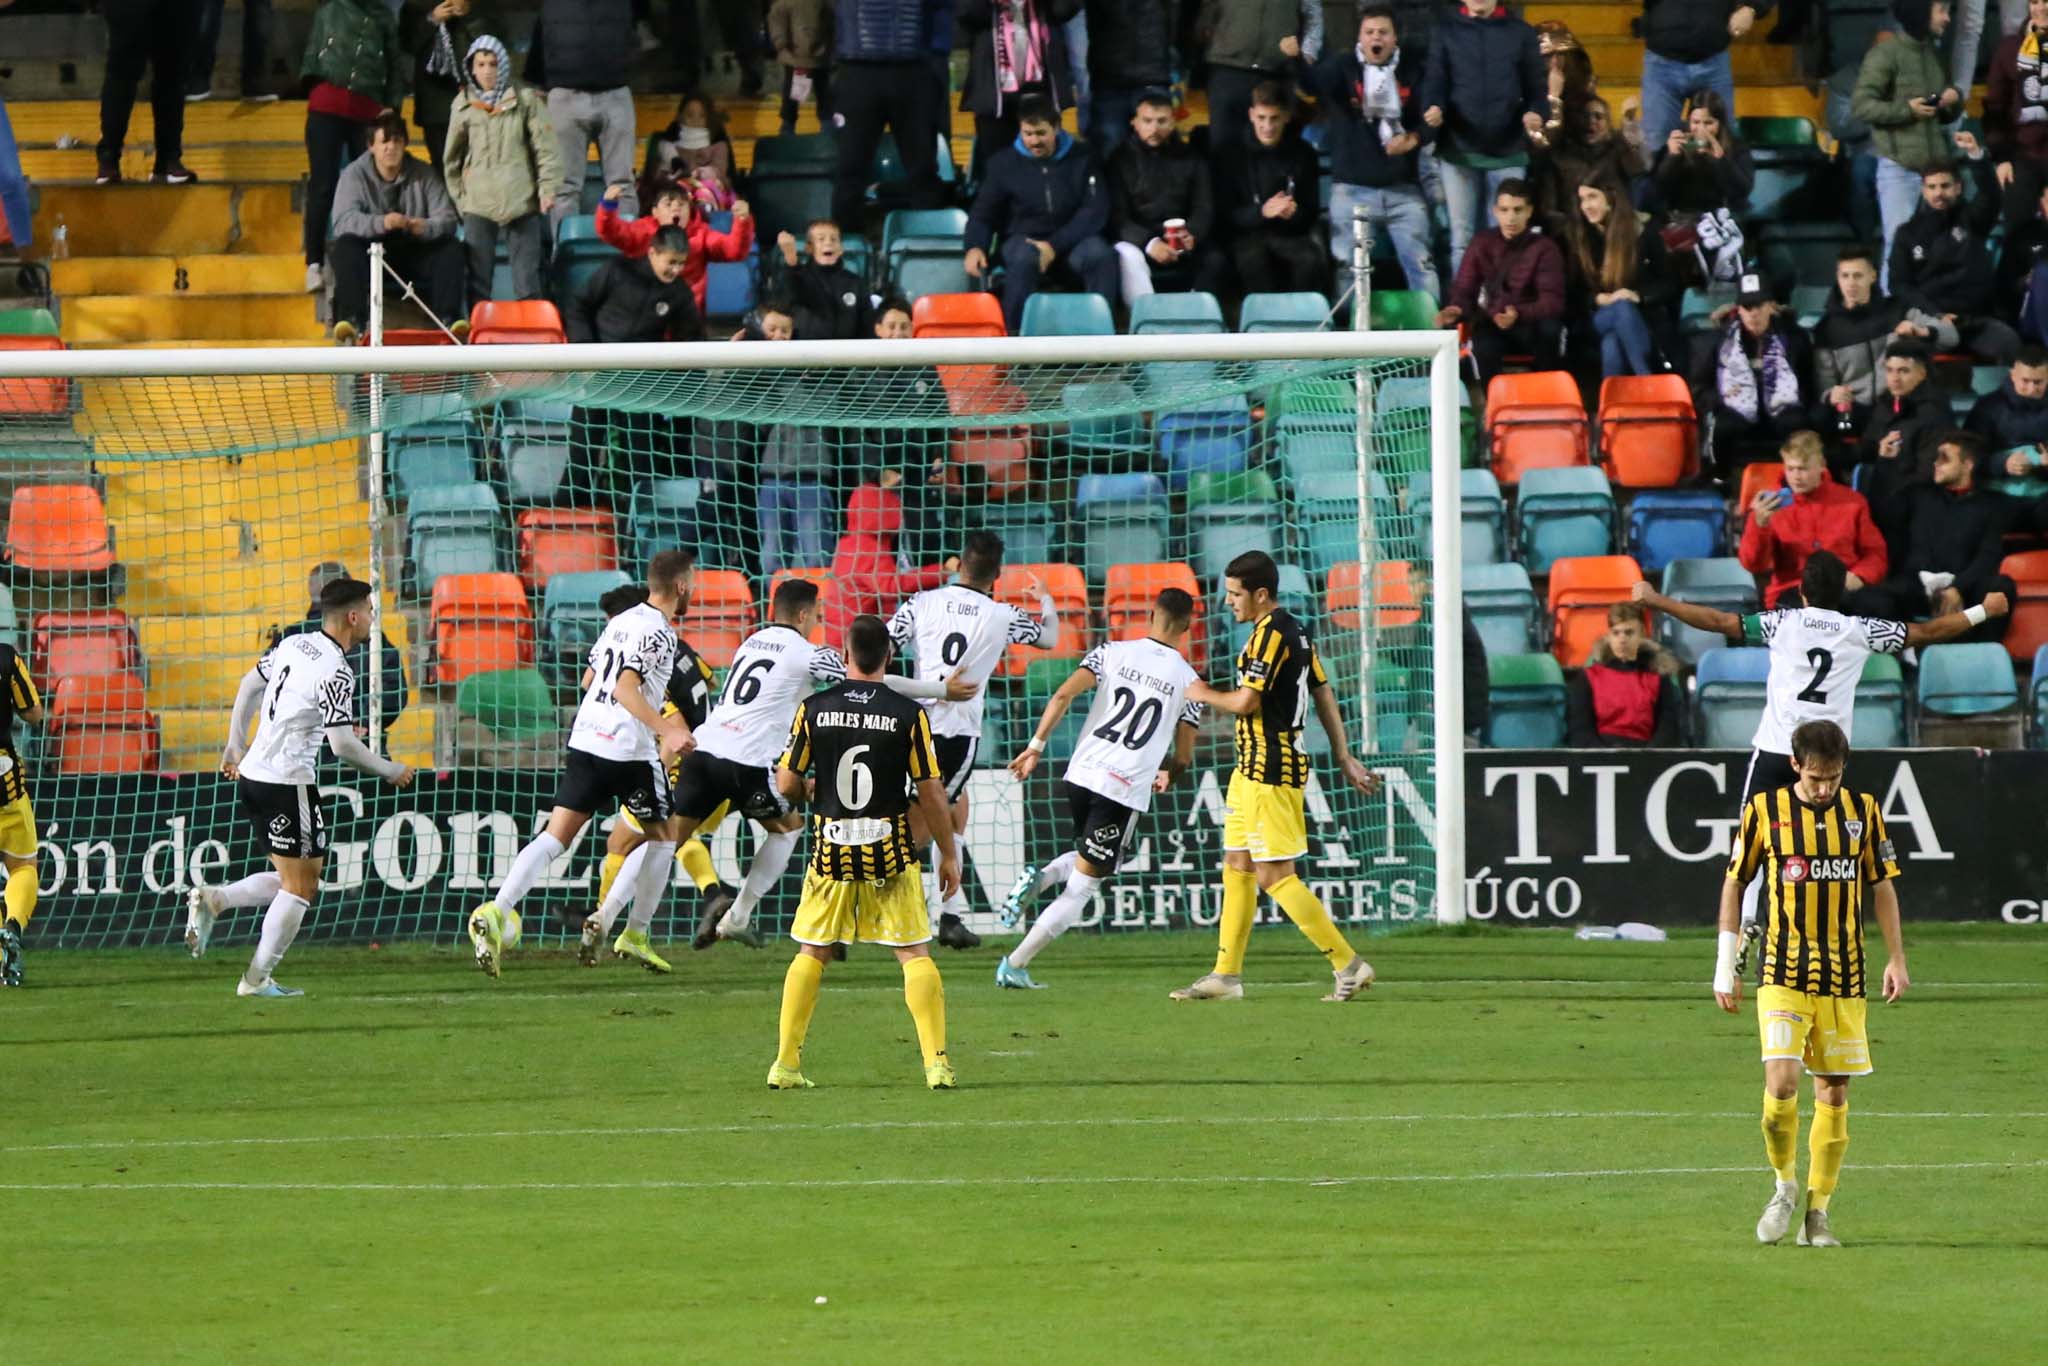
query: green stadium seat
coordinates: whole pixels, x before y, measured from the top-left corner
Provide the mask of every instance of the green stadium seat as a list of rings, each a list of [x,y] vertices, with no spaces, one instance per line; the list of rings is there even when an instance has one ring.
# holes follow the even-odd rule
[[[500,741],[519,741],[537,739],[561,728],[561,714],[548,682],[537,669],[521,668],[473,673],[463,678],[457,688],[457,713],[484,726]]]
[[[1241,303],[1239,330],[1244,333],[1308,331],[1321,331],[1327,326],[1330,303],[1322,294],[1313,291],[1248,293]]]
[[[1368,311],[1370,324],[1374,330],[1436,330],[1439,305],[1425,291],[1375,291],[1369,296]]]
[[[1819,147],[1815,126],[1810,119],[1803,117],[1769,116],[1739,116],[1736,120],[1741,138],[1753,153],[1768,149],[1774,151],[1790,150],[1811,152],[1817,161],[1825,156]]]
[[[47,308],[35,307],[0,310],[0,335],[31,336],[59,336],[59,327],[53,312]]]
[[[1561,665],[1548,653],[1488,655],[1489,703],[1485,742],[1495,748],[1560,748],[1566,739],[1566,685]]]
[[[1035,293],[1027,299],[1020,325],[1020,336],[1115,336],[1115,326],[1108,301],[1102,296],[1094,293]]]

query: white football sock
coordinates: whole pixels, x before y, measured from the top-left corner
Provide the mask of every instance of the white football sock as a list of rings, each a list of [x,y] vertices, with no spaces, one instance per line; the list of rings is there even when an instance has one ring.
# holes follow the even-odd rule
[[[962,917],[969,913],[969,904],[966,893],[968,870],[967,841],[965,834],[956,832],[954,838],[956,854],[960,870],[961,882],[960,889],[944,901],[941,913]]]
[[[273,870],[256,873],[218,889],[227,909],[245,909],[257,906],[267,906],[277,894],[281,885],[280,875]]]
[[[673,872],[673,861],[677,846],[673,841],[647,841],[636,852],[644,855],[643,864],[633,882],[633,907],[627,924],[630,931],[645,932],[649,927]],[[618,882],[625,883],[623,868]]]
[[[1071,874],[1062,893],[1037,918],[1021,944],[1008,955],[1012,967],[1026,967],[1040,951],[1072,925],[1095,894],[1102,880],[1077,871]]]
[[[644,867],[646,845],[643,843],[632,850],[626,857],[613,881],[611,889],[597,911],[597,919],[604,933],[609,934],[618,916],[634,898],[641,869]]]
[[[737,930],[748,927],[753,910],[786,871],[799,841],[799,831],[765,832],[750,865],[742,886],[734,902],[720,920],[720,929]]]
[[[1038,872],[1034,892],[1041,894],[1065,882],[1072,872],[1078,857],[1077,851],[1070,850],[1044,865]]]
[[[564,845],[550,833],[544,830],[522,849],[515,858],[508,874],[491,900],[502,909],[512,909],[538,882],[554,859],[562,853]]]
[[[258,945],[243,979],[252,987],[260,986],[269,978],[296,936],[310,903],[304,899],[280,889],[272,899],[266,912]]]

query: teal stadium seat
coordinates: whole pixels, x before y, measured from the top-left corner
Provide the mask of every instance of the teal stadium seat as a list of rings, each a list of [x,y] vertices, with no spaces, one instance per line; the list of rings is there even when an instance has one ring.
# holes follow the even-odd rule
[[[1152,444],[1136,388],[1122,380],[1092,380],[1067,383],[1061,390],[1062,407],[1069,415],[1066,443],[1075,458],[1087,462],[1122,464],[1149,460]]]
[[[1759,603],[1754,576],[1733,557],[1675,559],[1664,569],[1663,592],[1675,600],[1720,609],[1740,616],[1757,611]],[[1688,667],[1696,665],[1705,652],[1726,647],[1729,641],[1716,634],[1686,625],[1667,613],[1657,618],[1656,629],[1660,642]]]
[[[1970,745],[1985,748],[2016,748],[2020,745],[2023,720],[2011,657],[2002,644],[1983,642],[1932,645],[1921,651],[1918,686],[1919,745]]]
[[[1250,550],[1276,551],[1284,531],[1277,516],[1277,491],[1270,476],[1254,471],[1238,474],[1196,474],[1189,483],[1187,501],[1192,551],[1189,559],[1198,579],[1206,583],[1220,582],[1225,566],[1238,555]]]
[[[499,572],[508,569],[506,520],[495,493],[483,483],[424,486],[407,501],[406,520],[409,549],[406,582],[416,598],[430,594],[436,581],[445,575]]]
[[[1103,296],[1092,293],[1035,293],[1027,299],[1020,325],[1020,336],[1115,336],[1115,326],[1108,301]]]
[[[1506,557],[1505,503],[1500,487],[1489,469],[1464,469],[1459,471],[1461,495],[1461,533],[1460,562],[1468,566],[1496,563]],[[1409,505],[1415,519],[1420,557],[1429,558],[1432,534],[1433,498],[1432,474],[1426,469],[1409,477]]]
[[[1606,476],[1600,469],[1584,466],[1525,469],[1521,478],[1515,518],[1519,558],[1532,574],[1546,573],[1558,559],[1607,555],[1613,546],[1614,501]]]
[[[1082,562],[1090,583],[1102,583],[1111,566],[1134,563],[1155,563],[1167,560],[1169,506],[1164,482],[1152,474],[1085,475],[1076,487],[1076,511],[1082,537]]]
[[[1566,733],[1566,686],[1562,669],[1556,659],[1545,652],[1488,656],[1489,710],[1485,743],[1494,748],[1556,748],[1564,745]]]
[[[1725,647],[1708,651],[1700,657],[1695,678],[1695,727],[1698,743],[1708,748],[1748,749],[1766,702],[1766,686],[1770,664],[1770,652],[1761,648]]]
[[[594,215],[573,215],[563,219],[557,229],[551,266],[557,298],[573,297],[610,259],[620,256],[618,250],[598,237]]]
[[[542,665],[551,685],[558,689],[572,688],[579,679],[592,645],[602,633],[607,620],[599,603],[603,594],[632,580],[623,570],[598,570],[552,574],[545,586],[540,626]]]
[[[1184,293],[1158,293],[1142,296],[1131,304],[1127,331],[1132,335],[1223,333],[1226,329],[1221,305],[1213,295],[1198,290]]]
[[[1359,488],[1356,471],[1309,474],[1293,483],[1301,545],[1310,571],[1321,580],[1338,564],[1359,559]],[[1374,474],[1369,487],[1380,558],[1408,557],[1411,547],[1409,520],[1401,514],[1386,480]]]
[[[671,547],[698,547],[703,489],[701,481],[693,478],[668,478],[644,481],[634,489],[629,512],[629,524],[635,564],[646,564],[660,551]]]
[[[1867,658],[1855,696],[1852,742],[1857,748],[1892,748],[1906,745],[1908,733],[1905,683],[1899,660],[1893,655],[1875,654]]]
[[[1537,647],[1538,602],[1531,579],[1522,565],[1512,562],[1466,566],[1463,576],[1463,599],[1489,657],[1531,654]]]
[[[1358,464],[1357,442],[1354,434],[1347,432],[1312,430],[1280,433],[1277,445],[1281,465],[1291,480],[1298,482],[1307,477],[1326,474],[1355,475]]]
[[[1243,333],[1317,331],[1325,329],[1330,309],[1329,301],[1321,294],[1312,291],[1248,293],[1241,303],[1239,331]]]

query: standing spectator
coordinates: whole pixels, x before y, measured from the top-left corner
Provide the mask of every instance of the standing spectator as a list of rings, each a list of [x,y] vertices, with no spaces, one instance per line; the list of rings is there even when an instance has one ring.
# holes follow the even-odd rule
[[[1105,162],[1128,131],[1140,93],[1148,89],[1166,89],[1174,80],[1173,48],[1182,0],[1096,0],[1086,13],[1089,37],[1086,61],[1089,105],[1086,137],[1098,159]]]
[[[1996,175],[2004,193],[2005,219],[2009,232],[2034,215],[2036,206],[2048,184],[2048,0],[2026,0],[2027,22],[2021,31],[2001,40],[1992,57],[1983,104],[1984,141],[1996,165]]]
[[[1880,530],[1886,536],[1889,559],[1896,564],[1904,554],[1905,489],[1930,480],[1941,436],[1955,421],[1948,401],[1929,379],[1927,347],[1917,340],[1900,339],[1888,347],[1884,365],[1885,394],[1875,404],[1859,450],[1860,462],[1870,466],[1862,486]]]
[[[820,426],[781,421],[765,428],[757,457],[756,523],[760,538],[761,573],[768,576],[785,569],[823,568],[827,563],[832,541],[829,523],[833,498],[830,481],[834,469],[829,434]],[[801,320],[796,308],[781,298],[764,299],[753,315],[753,325],[736,339],[788,342],[800,334]],[[801,407],[805,389],[817,380],[797,370],[783,370],[771,382],[775,391],[791,405]]]
[[[1322,0],[1200,0],[1196,29],[1204,41],[1208,69],[1208,97],[1212,150],[1220,152],[1244,142],[1253,88],[1266,81],[1288,82],[1289,63],[1298,57],[1313,64],[1322,53],[1324,20]]]
[[[1811,345],[1805,334],[1779,309],[1756,274],[1741,276],[1736,307],[1716,333],[1698,343],[1690,380],[1697,412],[1708,415],[1709,444],[1718,477],[1733,484],[1742,465],[1758,453],[1758,447],[1772,449],[1806,424],[1811,402]]]
[[[904,600],[919,591],[942,586],[958,567],[958,556],[948,556],[944,562],[913,569],[904,568],[899,543],[905,520],[903,501],[898,491],[904,483],[901,469],[882,468],[852,492],[846,508],[846,531],[838,540],[830,560],[834,590],[825,603],[825,627],[828,639],[839,639],[853,617],[865,614],[888,618]]]
[[[1567,700],[1567,740],[1573,748],[1666,748],[1679,746],[1682,698],[1677,681],[1680,667],[1676,658],[1648,636],[1648,611],[1637,602],[1614,602],[1608,608],[1608,630],[1594,646],[1585,664],[1569,681]]]
[[[1531,230],[1534,194],[1524,180],[1509,179],[1500,183],[1493,205],[1497,226],[1477,233],[1454,279],[1449,305],[1438,313],[1439,328],[1465,323],[1480,388],[1484,389],[1500,371],[1503,357],[1511,350],[1532,353],[1536,370],[1555,369],[1561,364],[1561,343],[1566,294],[1563,256],[1556,242]]]
[[[594,219],[598,237],[631,258],[645,256],[655,235],[664,227],[680,227],[686,232],[689,248],[683,271],[699,315],[705,313],[709,262],[731,263],[746,260],[754,241],[754,224],[747,201],[735,201],[731,228],[722,231],[711,228],[706,215],[696,209],[686,187],[665,179],[650,192],[651,212],[632,221],[620,218],[618,208],[624,185],[607,186]]]
[[[407,154],[408,130],[403,116],[388,110],[375,121],[369,149],[345,170],[334,194],[335,341],[353,343],[367,320],[371,269],[370,244],[384,244],[386,265],[402,279],[411,281],[433,313],[459,337],[467,333],[463,248],[456,236],[457,214],[439,176],[424,162]]]
[[[689,255],[689,237],[682,227],[663,226],[653,235],[645,256],[609,260],[566,304],[562,311],[569,342],[632,343],[703,340],[703,326],[683,270]],[[617,453],[609,477],[615,501],[628,498],[631,479],[671,477],[690,472],[675,449],[678,425],[657,414],[578,408],[572,410],[572,461],[587,467],[572,470],[570,486],[597,490],[607,481],[590,464],[603,459],[607,450]]]
[[[379,665],[382,676],[377,688],[381,727],[388,736],[408,702],[408,688],[403,653],[384,632],[379,632]],[[325,613],[319,596],[329,583],[352,577],[345,565],[337,561],[324,561],[313,567],[308,576],[309,606],[304,619],[282,630],[272,629],[271,648],[285,637],[321,631]],[[370,645],[367,639],[345,653],[357,681],[353,701],[354,725],[366,733],[369,724],[370,680]]]
[[[103,0],[101,11],[108,33],[100,109],[101,135],[97,148],[96,185],[120,182],[120,161],[138,88],[145,66],[153,73],[151,101],[156,158],[151,181],[186,185],[197,178],[182,162],[182,137],[187,73],[200,0]]]
[[[1887,550],[1864,496],[1835,481],[1828,470],[1821,438],[1812,431],[1796,431],[1779,450],[1784,469],[1784,488],[1760,490],[1751,502],[1737,552],[1740,563],[1752,573],[1769,576],[1763,599],[1766,609],[1802,606],[1801,585],[1806,560],[1816,551],[1827,550],[1849,567],[1845,587],[1852,593],[1886,578]]]
[[[1050,101],[1054,114],[1074,105],[1073,78],[1062,26],[1080,10],[1080,0],[957,0],[956,24],[969,40],[969,61],[958,107],[975,116],[973,167],[977,174],[992,156],[1010,144],[1017,135],[1018,113],[1026,96],[1040,96]]]
[[[1216,168],[1222,210],[1232,229],[1231,251],[1240,287],[1247,293],[1286,291],[1328,292],[1329,266],[1317,219],[1319,171],[1316,153],[1289,123],[1289,98],[1281,86],[1269,82],[1255,89],[1250,114],[1254,137],[1234,152],[1222,156]],[[1396,235],[1405,260],[1416,245]],[[1426,230],[1419,259],[1428,263]]]
[[[1897,531],[1891,574],[1865,595],[1866,613],[1902,621],[1955,612],[1983,604],[1988,593],[2003,593],[2009,601],[2018,595],[2013,580],[2000,572],[2006,531],[2012,528],[2017,501],[1984,490],[1975,483],[1975,471],[1983,454],[1982,441],[1970,433],[1952,430],[1936,437],[1937,451],[1930,482],[1915,482],[1896,491],[1898,506],[1889,517]],[[1999,613],[1961,636],[1966,641],[2002,641],[2011,619]],[[1887,519],[1884,505],[1874,503],[1881,523]]]
[[[323,270],[330,231],[341,232],[338,221],[331,225],[337,186],[346,168],[359,160],[382,113],[399,107],[405,94],[405,57],[392,10],[380,0],[325,0],[314,15],[301,67],[302,76],[314,82],[308,95],[305,130],[309,175],[303,222],[306,292],[319,292],[326,283]]]
[[[240,97],[247,103],[273,103],[279,98],[268,82],[272,12],[272,0],[242,0],[242,38],[240,54]],[[223,24],[225,0],[200,0],[187,71],[186,102],[195,102],[209,98]]]
[[[1877,155],[1876,184],[1884,240],[1886,272],[1880,283],[1889,292],[1889,262],[1893,239],[1900,226],[1917,211],[1922,173],[1950,158],[1950,146],[1940,124],[1958,116],[1964,100],[1950,84],[1935,44],[1948,25],[1949,10],[1945,0],[1894,0],[1894,12],[1903,31],[1873,45],[1862,61],[1851,102],[1853,116],[1870,126]]]
[[[1086,289],[1114,302],[1117,296],[1118,259],[1104,236],[1109,224],[1109,194],[1091,150],[1060,129],[1051,103],[1038,95],[1022,100],[1018,143],[989,159],[968,221],[964,267],[971,279],[987,278],[990,247],[997,238],[1002,242],[1004,316],[1009,334],[1019,335],[1025,303],[1049,272],[1061,267]]]
[[[838,0],[836,15],[835,117],[839,124],[838,157],[832,201],[833,217],[843,223],[860,223],[876,151],[885,127],[893,130],[915,208],[943,207],[946,198],[937,177],[937,144],[945,103],[934,94],[933,37],[939,15],[950,25],[952,10],[946,0]]]
[[[1423,123],[1420,64],[1402,48],[1390,6],[1375,1],[1360,9],[1356,47],[1331,51],[1312,67],[1296,59],[1295,74],[1322,104],[1332,160],[1332,189],[1329,206],[1330,252],[1340,272],[1351,268],[1356,217],[1361,209],[1369,223],[1391,235],[1409,289],[1426,293],[1435,302],[1442,297],[1431,245],[1432,224],[1420,180],[1420,148],[1435,136]],[[1280,121],[1285,122],[1284,89],[1269,87],[1281,98]],[[1239,165],[1235,152],[1223,156],[1225,166]],[[1261,115],[1255,91],[1255,132]],[[1232,211],[1243,213],[1241,201]]]
[[[1221,251],[1211,239],[1214,221],[1212,185],[1208,169],[1174,130],[1172,100],[1163,92],[1149,91],[1142,95],[1131,124],[1134,136],[1122,142],[1108,164],[1113,242],[1118,255],[1122,296],[1126,304],[1153,292],[1162,278],[1168,288],[1216,292],[1223,276]]]
[[[767,32],[779,63],[785,68],[778,131],[786,136],[796,132],[798,112],[807,98],[814,98],[820,125],[830,127],[832,110],[830,92],[833,24],[832,0],[774,0],[767,12]]]
[[[1977,473],[1977,482],[1987,484],[1993,479],[2035,477],[2048,460],[2048,349],[2048,348],[2030,344],[2019,349],[2006,379],[1996,391],[1978,398],[1965,420],[1963,428],[1983,440],[1986,453]]]
[[[1671,130],[1655,153],[1652,173],[1659,203],[1668,215],[1685,223],[1722,209],[1738,212],[1745,208],[1755,180],[1753,161],[1717,92],[1701,89],[1687,103],[1684,127]]]
[[[701,213],[730,210],[735,201],[733,147],[724,123],[711,99],[695,92],[683,95],[674,120],[656,136],[642,179],[641,193],[650,198],[656,186],[669,180],[685,188]]]
[[[1636,186],[1648,172],[1649,161],[1640,143],[1640,120],[1616,129],[1607,100],[1595,95],[1574,112],[1568,111],[1560,128],[1532,136],[1529,177],[1537,193],[1538,210],[1546,222],[1568,220],[1576,206],[1577,186],[1597,181],[1623,186],[1627,200],[1634,204]]]
[[[808,260],[800,259],[795,237],[786,231],[779,235],[777,245],[787,271],[797,335],[807,340],[831,339],[848,340],[871,336],[874,324],[873,300],[862,278],[843,264],[844,248],[841,226],[830,219],[819,219],[807,225],[805,246]]]
[[[1998,200],[1991,166],[1971,135],[1965,131],[1956,137],[1977,187],[1976,198],[1965,200],[1956,164],[1940,161],[1926,168],[1921,185],[1921,204],[1912,217],[1898,227],[1889,254],[1889,290],[1911,309],[1939,317],[1956,329],[1961,345],[1984,363],[2009,364],[2020,340],[2012,328],[1995,317],[1996,274],[1987,237],[1998,222]]]
[[[1871,422],[1872,407],[1883,387],[1884,361],[1893,338],[1930,338],[1937,349],[1951,349],[1959,340],[1953,326],[1937,317],[1911,312],[1903,302],[1876,293],[1878,275],[1873,248],[1862,244],[1851,244],[1839,249],[1834,286],[1813,336],[1817,402],[1812,415],[1813,423],[1840,443],[1854,440]]]
[[[1735,91],[1729,48],[1731,41],[1747,35],[1758,17],[1772,9],[1772,0],[1735,4],[1722,0],[1644,0],[1640,31],[1645,47],[1642,75],[1644,136],[1651,147],[1662,145],[1672,130],[1681,126],[1681,103],[1690,93],[1706,87],[1719,97],[1723,110],[1734,109]]]
[[[2017,224],[2008,226],[1998,262],[1997,296],[2006,302],[2005,316],[2014,320],[2023,339],[2031,341],[2048,341],[2048,184],[2026,218]]]
[[[471,0],[423,0],[422,4],[408,5],[405,12],[408,46],[415,59],[413,74],[413,121],[419,128],[435,169],[446,175],[444,159],[454,101],[464,88],[463,60],[477,38],[496,29],[487,15]]]
[[[1529,137],[1542,134],[1549,105],[1546,69],[1535,30],[1500,4],[1480,9],[1486,0],[1474,0],[1443,20],[1430,51],[1422,96],[1424,125],[1438,131],[1436,148],[1450,228],[1452,274],[1458,274],[1467,248],[1505,179],[1523,180]]]
[[[502,234],[507,239],[514,297],[524,300],[544,298],[548,214],[561,178],[556,138],[541,96],[512,80],[510,58],[499,39],[482,34],[466,52],[470,88],[452,106],[445,165],[449,195],[462,216],[471,300],[490,299],[497,238]]]
[[[1569,314],[1575,325],[1584,322],[1598,342],[1603,377],[1660,373],[1658,335],[1668,330],[1668,309],[1676,294],[1676,281],[1659,234],[1644,231],[1624,190],[1613,182],[1590,182],[1577,187],[1577,208],[1567,232]]]
[[[547,90],[548,112],[557,134],[562,180],[550,212],[551,228],[579,210],[589,146],[597,143],[604,182],[621,187],[620,201],[628,212],[638,212],[638,195],[632,182],[638,120],[628,80],[630,62],[636,49],[631,0],[542,0],[526,72],[534,86]]]

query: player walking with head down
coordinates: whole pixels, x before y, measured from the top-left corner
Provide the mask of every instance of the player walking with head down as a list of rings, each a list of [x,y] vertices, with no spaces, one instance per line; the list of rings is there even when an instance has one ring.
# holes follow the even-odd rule
[[[1038,918],[1020,945],[998,964],[994,978],[1001,988],[1036,989],[1027,967],[1047,944],[1071,926],[1122,858],[1151,799],[1189,766],[1203,708],[1186,697],[1199,678],[1180,651],[1192,624],[1194,600],[1181,589],[1165,589],[1155,599],[1146,638],[1105,643],[1093,649],[1047,703],[1029,747],[1008,765],[1020,781],[1031,777],[1055,727],[1082,693],[1097,689],[1062,784],[1074,830],[1075,847],[1038,870],[1026,868],[1001,909],[1004,926],[1017,924],[1024,898],[1064,883],[1064,890]]]
[[[13,723],[17,718],[35,726],[44,720],[43,707],[26,664],[13,645],[0,643],[0,860],[6,868],[4,910],[0,912],[0,987],[20,987],[23,983],[21,938],[34,912],[39,892],[37,827],[25,780],[25,769],[12,744]]]

